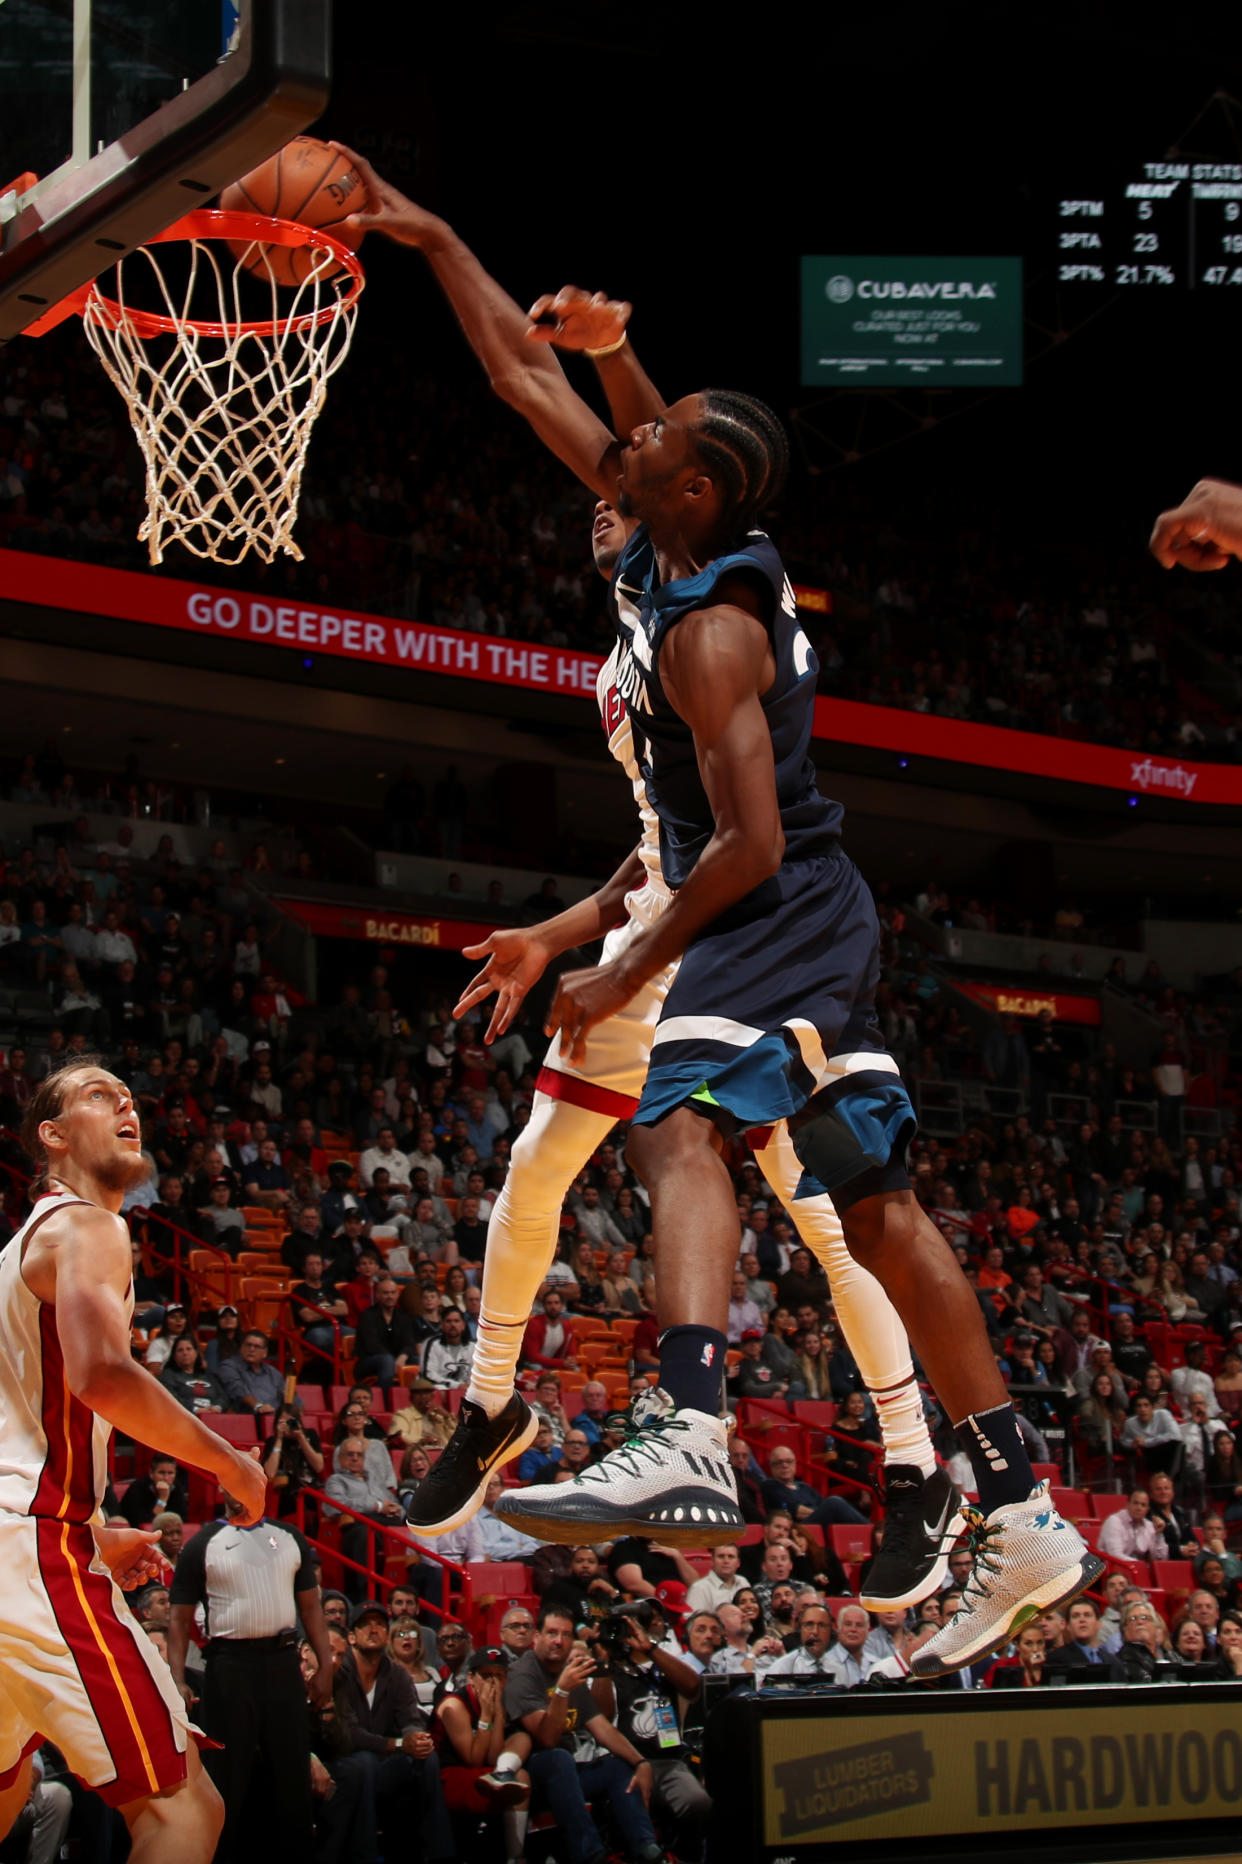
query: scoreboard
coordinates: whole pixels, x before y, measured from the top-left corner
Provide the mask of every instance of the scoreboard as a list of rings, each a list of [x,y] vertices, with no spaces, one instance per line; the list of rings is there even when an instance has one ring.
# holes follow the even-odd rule
[[[1063,194],[1056,203],[1056,276],[1063,285],[1158,290],[1173,287],[1209,290],[1242,287],[1242,163],[1168,159],[1140,164],[1103,189]]]

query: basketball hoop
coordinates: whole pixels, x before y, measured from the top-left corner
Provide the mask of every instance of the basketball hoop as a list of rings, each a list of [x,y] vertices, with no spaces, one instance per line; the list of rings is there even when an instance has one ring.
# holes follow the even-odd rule
[[[88,339],[124,400],[145,462],[147,515],[138,533],[155,565],[172,542],[216,562],[237,563],[251,550],[268,564],[282,551],[300,560],[303,554],[292,537],[309,439],[330,378],[348,353],[364,278],[356,253],[322,230],[247,212],[201,210],[191,213],[116,264],[114,296],[106,296],[97,281],[84,289],[77,303]],[[302,284],[279,287],[262,254],[269,245],[310,248],[323,254]],[[188,270],[173,283],[159,248],[173,241],[188,249]],[[245,295],[267,287],[271,298],[271,316],[254,320],[242,314]],[[133,297],[140,283],[156,293],[161,310],[137,309]]]

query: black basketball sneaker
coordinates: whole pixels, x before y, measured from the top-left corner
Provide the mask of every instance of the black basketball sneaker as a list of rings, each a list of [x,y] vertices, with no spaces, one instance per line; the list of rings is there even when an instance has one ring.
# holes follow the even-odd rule
[[[896,1465],[886,1470],[885,1487],[886,1516],[883,1536],[859,1602],[870,1612],[892,1611],[916,1605],[936,1591],[944,1578],[951,1549],[965,1527],[960,1493],[945,1471],[939,1468],[926,1478],[916,1466]]]
[[[524,1450],[533,1441],[539,1423],[521,1395],[515,1392],[503,1410],[491,1420],[482,1407],[463,1399],[455,1432],[428,1475],[413,1493],[406,1509],[409,1525],[428,1537],[446,1533],[468,1521],[477,1511],[492,1475]]]

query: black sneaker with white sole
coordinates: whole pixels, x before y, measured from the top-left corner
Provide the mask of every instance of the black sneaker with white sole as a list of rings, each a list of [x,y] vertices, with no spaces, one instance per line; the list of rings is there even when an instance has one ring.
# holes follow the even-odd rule
[[[916,1466],[894,1465],[885,1470],[886,1514],[883,1537],[859,1601],[869,1612],[894,1611],[916,1605],[939,1588],[947,1569],[949,1552],[965,1527],[959,1490],[942,1468],[925,1477]]]
[[[737,1540],[747,1526],[739,1508],[724,1426],[719,1418],[688,1409],[676,1410],[666,1392],[658,1389],[640,1398],[631,1415],[632,1434],[625,1443],[571,1481],[510,1490],[497,1501],[496,1516],[543,1541],[569,1543],[637,1535],[675,1546],[708,1546]]]
[[[492,1475],[527,1448],[535,1436],[539,1423],[521,1395],[516,1392],[496,1418],[489,1419],[482,1407],[463,1399],[455,1432],[429,1473],[412,1495],[407,1506],[407,1523],[422,1534],[433,1537],[448,1532],[468,1521],[477,1511]]]

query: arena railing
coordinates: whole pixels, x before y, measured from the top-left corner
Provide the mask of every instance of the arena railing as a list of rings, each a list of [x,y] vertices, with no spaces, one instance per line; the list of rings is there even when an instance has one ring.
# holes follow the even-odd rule
[[[466,1568],[414,1540],[409,1529],[383,1523],[316,1487],[307,1486],[298,1491],[293,1520],[322,1562],[325,1557],[365,1576],[373,1588],[370,1595],[378,1598],[395,1587],[409,1583],[405,1572],[398,1578],[392,1578],[345,1555],[341,1549],[310,1531],[306,1524],[305,1502],[314,1501],[320,1510],[320,1534],[327,1510],[333,1511],[333,1518],[347,1516],[366,1526],[371,1533],[397,1546],[406,1557],[406,1569],[412,1562],[408,1556],[416,1556],[419,1561],[429,1560],[444,1572],[447,1592],[455,1590],[462,1597],[466,1583]],[[456,1621],[452,1611],[420,1596],[420,1603],[440,1619]]]

